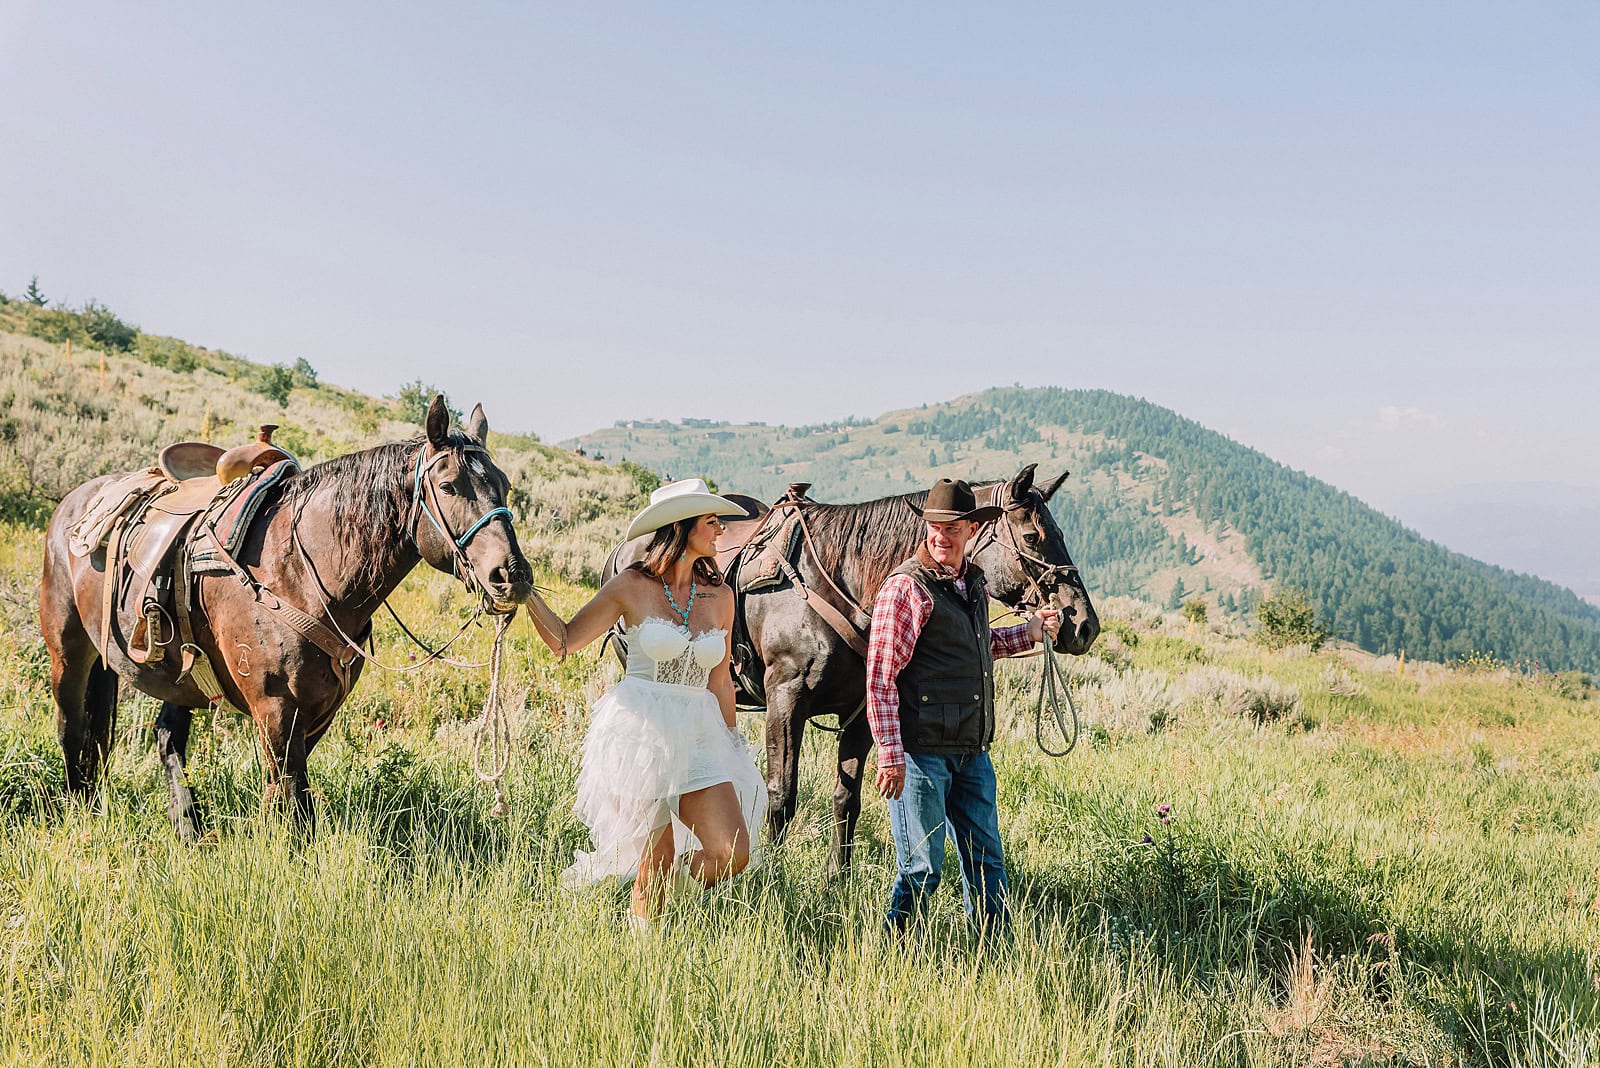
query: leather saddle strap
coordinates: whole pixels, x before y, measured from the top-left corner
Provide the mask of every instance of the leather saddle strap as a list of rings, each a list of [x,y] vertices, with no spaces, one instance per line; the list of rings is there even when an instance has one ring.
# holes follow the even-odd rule
[[[256,601],[278,615],[292,628],[314,644],[330,658],[336,675],[342,689],[349,690],[348,673],[357,654],[319,620],[291,604],[284,601],[264,587],[256,586]]]
[[[102,600],[101,651],[102,663],[109,667],[109,653],[112,622],[116,607],[117,578],[120,569],[122,540],[126,525],[126,515],[116,518],[106,543]]]
[[[208,542],[221,550],[221,541],[214,528],[219,516],[250,483],[251,479],[239,479],[216,494],[196,521],[180,539],[174,563],[174,583],[175,613],[179,637],[180,665],[179,682],[192,676],[208,698],[217,699],[222,692],[220,684],[205,655],[194,643],[191,602],[196,590],[192,569],[193,559],[201,542]],[[238,563],[224,552],[227,564],[237,573],[244,574]]]
[[[815,591],[806,586],[798,572],[789,561],[785,560],[780,565],[796,590],[801,593],[806,602],[839,636],[855,652],[865,660],[868,653],[868,643],[864,636],[837,608]]]
[[[870,618],[870,612],[858,603],[844,590],[839,585],[824,566],[816,551],[811,533],[802,508],[796,508],[796,517],[801,533],[801,539],[804,549],[809,555],[826,582],[849,608],[860,617]]]
[[[359,651],[348,645],[322,622],[295,606],[283,600],[270,590],[256,582],[249,572],[244,569],[213,534],[213,550],[217,558],[224,562],[240,580],[252,588],[257,603],[282,617],[289,626],[315,645],[330,658],[336,676],[343,691],[349,691],[348,673]]]
[[[192,577],[190,570],[193,545],[192,535],[181,538],[174,564],[174,594],[180,656],[180,682],[189,676],[194,667],[197,648],[193,643],[193,632],[190,614],[191,583]]]

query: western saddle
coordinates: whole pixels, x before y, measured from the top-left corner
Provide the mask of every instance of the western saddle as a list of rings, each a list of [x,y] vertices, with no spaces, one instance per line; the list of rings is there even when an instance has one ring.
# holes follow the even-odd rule
[[[155,466],[123,476],[102,487],[68,535],[70,553],[87,558],[104,546],[104,581],[100,630],[102,656],[108,652],[115,628],[122,631],[126,656],[137,664],[163,662],[174,645],[181,662],[179,681],[191,676],[210,700],[220,700],[222,690],[205,656],[194,644],[190,604],[196,574],[233,571],[238,567],[234,557],[257,514],[279,485],[299,471],[298,460],[270,442],[273,425],[264,425],[254,443],[225,451],[205,442],[177,442],[162,449]],[[113,619],[120,616],[125,626],[113,628]]]

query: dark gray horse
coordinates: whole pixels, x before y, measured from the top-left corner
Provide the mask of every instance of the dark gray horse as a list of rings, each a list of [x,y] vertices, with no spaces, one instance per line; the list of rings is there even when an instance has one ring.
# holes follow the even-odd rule
[[[924,524],[908,505],[922,505],[926,492],[842,505],[808,503],[792,509],[777,507],[765,530],[731,569],[730,581],[739,595],[739,643],[748,646],[748,656],[735,672],[741,704],[765,705],[770,838],[780,842],[797,809],[800,754],[807,721],[833,714],[840,719],[829,874],[844,872],[850,864],[866,760],[873,743],[865,712],[865,663],[859,649],[813,608],[795,582],[828,601],[863,632],[876,591],[895,567],[911,556],[924,536]],[[1072,655],[1086,654],[1098,635],[1100,623],[1047,504],[1068,476],[1065,472],[1043,488],[1034,485],[1035,464],[1028,464],[1011,480],[975,485],[979,505],[1003,506],[1003,516],[984,527],[969,545],[969,556],[986,572],[990,596],[1013,609],[1032,609],[1053,602],[1064,614],[1055,650]],[[639,558],[647,539],[638,539],[614,552],[603,579]],[[755,555],[771,561],[775,552],[789,565],[776,572],[751,566]],[[804,536],[791,536],[790,529],[803,519]]]

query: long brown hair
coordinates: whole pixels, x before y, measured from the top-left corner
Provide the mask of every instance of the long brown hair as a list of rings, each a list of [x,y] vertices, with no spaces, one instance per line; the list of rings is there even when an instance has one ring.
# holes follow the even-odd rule
[[[630,569],[641,571],[659,580],[664,578],[671,565],[685,553],[691,532],[704,516],[694,516],[657,528],[648,546],[643,559],[630,565]],[[703,557],[694,562],[693,571],[695,579],[710,586],[722,585],[724,579],[713,558]]]

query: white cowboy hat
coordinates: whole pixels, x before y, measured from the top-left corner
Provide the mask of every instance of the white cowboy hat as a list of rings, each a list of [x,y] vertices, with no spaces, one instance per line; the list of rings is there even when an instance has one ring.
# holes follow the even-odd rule
[[[631,521],[624,540],[631,540],[683,519],[711,514],[741,518],[747,517],[745,510],[727,498],[711,493],[703,479],[693,478],[665,484],[652,492],[649,505]]]

